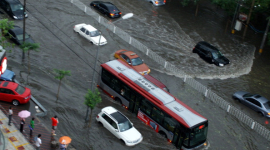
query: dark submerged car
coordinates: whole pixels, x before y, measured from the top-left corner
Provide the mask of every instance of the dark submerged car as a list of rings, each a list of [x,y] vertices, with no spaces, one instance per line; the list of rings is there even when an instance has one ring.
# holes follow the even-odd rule
[[[96,1],[94,1],[90,3],[90,7],[91,6],[107,16],[111,18],[116,18],[121,17],[121,13],[117,7],[113,4],[110,2]]]
[[[14,41],[16,44],[21,45],[23,44],[23,29],[18,26],[14,26],[14,28],[9,30],[8,31],[8,35],[12,41]],[[31,37],[26,32],[25,35],[25,43],[35,43]]]
[[[218,66],[223,66],[229,64],[230,62],[217,48],[208,43],[204,41],[200,41],[202,42],[198,42],[196,46],[193,49],[193,53],[196,53],[203,59],[207,62],[209,63],[213,63]]]
[[[23,6],[19,0],[0,0],[0,6],[8,15],[14,19],[23,19],[24,12],[23,7]],[[26,15],[25,13],[25,17],[28,17],[27,13]]]

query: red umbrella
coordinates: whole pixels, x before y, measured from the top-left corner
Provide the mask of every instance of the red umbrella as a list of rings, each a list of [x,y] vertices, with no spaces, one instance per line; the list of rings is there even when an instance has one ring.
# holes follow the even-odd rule
[[[22,118],[26,118],[30,116],[31,114],[32,113],[26,110],[23,110],[19,112],[18,115],[18,116]]]

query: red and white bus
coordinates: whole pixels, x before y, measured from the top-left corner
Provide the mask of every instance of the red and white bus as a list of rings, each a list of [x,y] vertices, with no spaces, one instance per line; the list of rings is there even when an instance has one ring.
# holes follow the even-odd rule
[[[115,100],[120,102],[123,106],[131,112],[136,113],[138,118],[159,133],[165,137],[178,148],[183,149],[187,149],[202,148],[207,146],[207,142],[208,120],[172,95],[154,84],[120,60],[115,60],[102,64],[101,65],[101,70],[100,77],[98,81],[98,86]]]

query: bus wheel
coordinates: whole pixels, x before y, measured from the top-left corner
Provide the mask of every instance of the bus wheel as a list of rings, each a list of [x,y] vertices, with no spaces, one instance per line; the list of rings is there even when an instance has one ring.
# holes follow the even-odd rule
[[[115,101],[120,104],[122,105],[121,99],[117,98],[115,98]]]
[[[161,132],[158,133],[163,137],[167,139],[167,137],[165,133],[161,131]]]

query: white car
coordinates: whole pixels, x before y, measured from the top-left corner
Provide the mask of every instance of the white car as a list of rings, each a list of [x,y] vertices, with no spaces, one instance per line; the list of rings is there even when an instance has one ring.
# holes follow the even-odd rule
[[[107,40],[103,37],[97,29],[90,25],[83,23],[82,24],[78,24],[74,26],[74,31],[78,33],[87,39],[92,43],[96,45],[103,45],[107,44]]]
[[[127,117],[120,112],[114,108],[110,106],[106,106],[108,107],[103,108],[100,113],[96,116],[96,120],[100,123],[113,134],[119,139],[123,141],[127,146],[133,146],[139,143],[143,140],[143,138],[141,134],[133,125]]]

